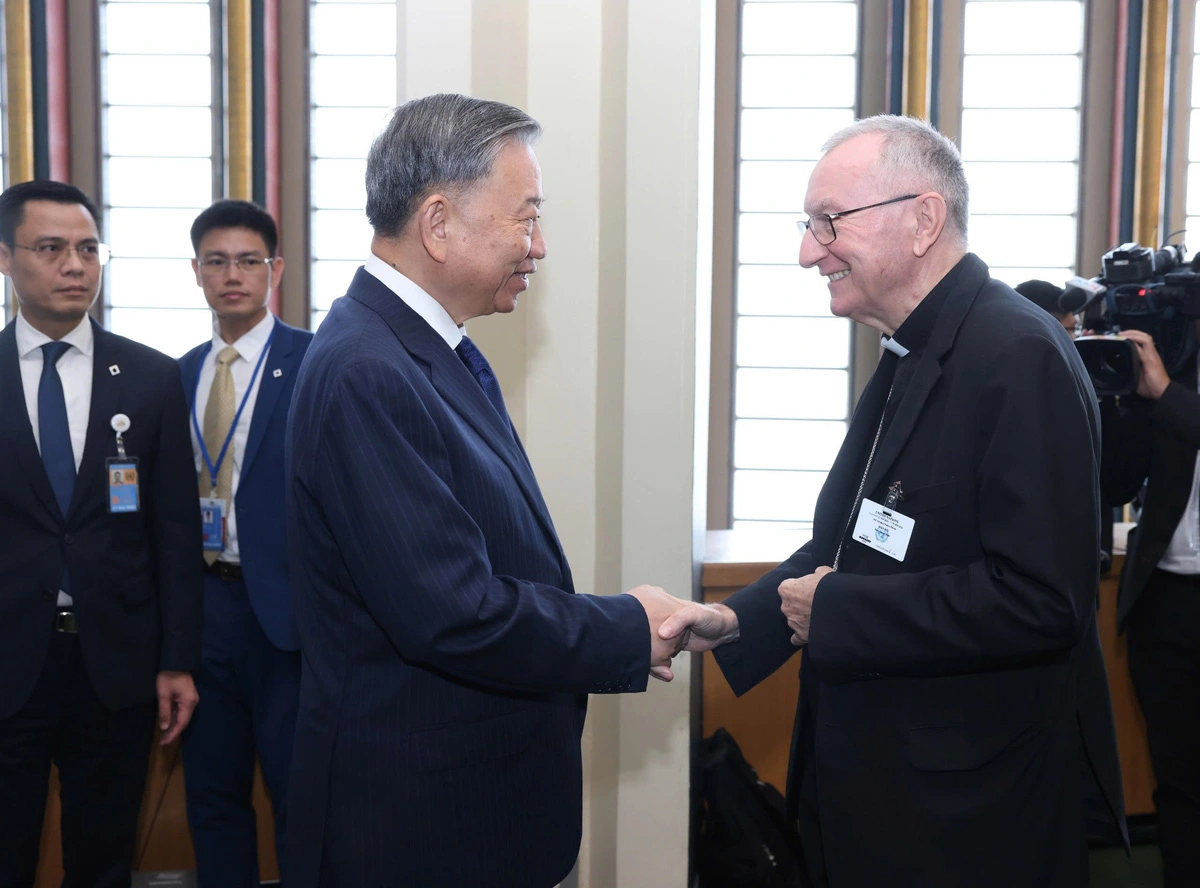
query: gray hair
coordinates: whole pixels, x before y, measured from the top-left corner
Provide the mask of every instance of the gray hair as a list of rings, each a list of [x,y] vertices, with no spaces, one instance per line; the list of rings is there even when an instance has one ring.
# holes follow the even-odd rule
[[[366,214],[377,235],[397,237],[428,194],[440,189],[462,192],[489,175],[496,156],[510,141],[532,146],[543,132],[540,124],[526,113],[506,104],[454,94],[438,94],[403,103],[394,110],[390,122],[373,143],[368,154],[366,173]]]
[[[967,240],[968,210],[968,188],[959,151],[953,142],[925,121],[916,118],[892,115],[878,115],[858,120],[834,134],[822,147],[822,154],[860,135],[877,134],[882,136],[883,145],[875,173],[883,183],[895,186],[901,191],[935,191],[946,200],[949,227],[965,248]]]

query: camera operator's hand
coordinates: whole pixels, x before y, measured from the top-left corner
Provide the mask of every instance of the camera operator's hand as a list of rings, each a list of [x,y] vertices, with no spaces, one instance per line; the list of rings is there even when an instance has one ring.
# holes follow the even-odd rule
[[[1160,398],[1170,381],[1161,358],[1150,335],[1141,330],[1124,330],[1120,335],[1134,343],[1141,362],[1141,371],[1137,388],[1137,394],[1148,399],[1156,400]]]

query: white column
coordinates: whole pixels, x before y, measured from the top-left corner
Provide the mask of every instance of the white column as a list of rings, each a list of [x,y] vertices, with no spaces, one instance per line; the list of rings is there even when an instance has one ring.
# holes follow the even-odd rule
[[[397,25],[399,32],[398,96],[400,102],[442,92],[470,94],[471,90],[471,56],[472,0],[397,0]]]
[[[696,589],[703,540],[709,299],[711,258],[713,52],[715,11],[713,0],[659,0],[653,3],[630,3],[628,12],[627,113],[625,393],[623,463],[623,569],[626,582],[655,582],[686,598]],[[689,814],[690,664],[680,659],[675,682],[645,695],[621,699],[617,885],[685,886]]]

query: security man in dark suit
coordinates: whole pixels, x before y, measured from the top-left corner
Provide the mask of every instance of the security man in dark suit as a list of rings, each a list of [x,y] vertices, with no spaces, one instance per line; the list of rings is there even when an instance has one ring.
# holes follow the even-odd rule
[[[193,270],[214,317],[213,337],[179,359],[192,413],[192,444],[202,506],[206,573],[202,663],[197,683],[204,700],[184,738],[183,754],[188,816],[195,848],[199,888],[258,888],[256,815],[251,802],[255,761],[260,762],[275,817],[276,849],[282,866],[288,780],[300,682],[300,654],[292,608],[285,523],[284,440],[289,406],[300,363],[313,334],[282,323],[267,308],[284,272],[275,222],[263,208],[243,200],[220,200],[201,213],[192,224]]]
[[[921,120],[885,116],[861,121],[834,135],[809,179],[799,260],[828,279],[832,311],[880,330],[885,350],[857,408],[815,508],[813,538],[775,570],[718,606],[692,604],[665,622],[659,633],[693,631],[690,649],[717,648],[716,659],[734,691],[742,694],[801,652],[801,685],[787,788],[791,815],[797,817],[812,884],[840,888],[878,888],[883,885],[1084,888],[1088,883],[1087,832],[1124,840],[1123,801],[1112,714],[1096,625],[1099,429],[1093,390],[1071,340],[1058,322],[991,277],[985,264],[967,250],[967,187],[958,150]]]
[[[1128,330],[1121,334],[1135,344],[1142,369],[1136,394],[1102,404],[1103,449],[1102,480],[1105,494],[1114,502],[1127,503],[1145,488],[1139,525],[1130,532],[1118,597],[1118,620],[1127,637],[1129,670],[1146,725],[1148,745],[1157,785],[1153,795],[1166,887],[1200,885],[1200,472],[1196,472],[1200,448],[1200,399],[1196,356],[1187,356],[1174,378],[1170,377],[1152,336],[1140,330]]]
[[[0,333],[0,437],[8,467],[0,481],[0,887],[27,888],[35,878],[51,762],[59,767],[65,888],[123,888],[130,885],[136,830],[156,717],[166,745],[187,726],[198,699],[191,672],[199,667],[202,563],[183,387],[174,361],[150,348],[107,332],[88,316],[109,252],[98,236],[99,211],[87,196],[71,185],[37,180],[13,186],[0,195],[0,271],[10,279],[21,314]]]

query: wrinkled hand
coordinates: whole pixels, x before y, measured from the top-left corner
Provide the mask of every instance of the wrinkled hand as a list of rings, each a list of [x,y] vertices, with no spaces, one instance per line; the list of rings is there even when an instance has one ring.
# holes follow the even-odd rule
[[[651,657],[651,665],[650,674],[663,681],[671,681],[674,677],[670,665],[672,658],[681,651],[686,639],[662,637],[659,631],[664,621],[687,603],[673,597],[657,586],[643,585],[634,588],[628,593],[641,603],[646,612],[650,627]]]
[[[667,619],[659,629],[660,636],[665,639],[674,639],[681,649],[693,652],[709,651],[723,644],[736,640],[740,632],[736,614],[724,604],[701,604],[687,601],[683,606]]]
[[[164,746],[172,742],[179,736],[189,723],[199,698],[192,676],[185,672],[163,671],[158,673],[156,684],[158,704],[159,727],[161,732],[160,745]]]
[[[834,572],[830,566],[820,566],[813,573],[803,577],[788,579],[782,582],[778,588],[781,599],[781,610],[787,619],[789,627],[793,630],[792,643],[797,646],[804,646],[808,640],[813,599],[818,584],[825,575]]]
[[[1120,335],[1134,343],[1141,363],[1141,371],[1136,391],[1138,395],[1156,401],[1168,386],[1170,379],[1151,336],[1146,332],[1138,330],[1123,330]]]

